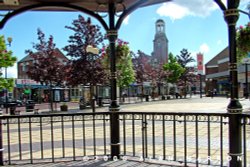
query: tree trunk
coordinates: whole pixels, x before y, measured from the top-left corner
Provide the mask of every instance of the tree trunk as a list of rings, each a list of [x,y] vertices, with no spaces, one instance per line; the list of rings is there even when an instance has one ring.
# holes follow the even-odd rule
[[[49,95],[50,99],[50,103],[49,101],[50,104],[50,106],[52,113],[54,111],[53,106],[53,92],[52,85],[50,85],[50,92],[49,90],[50,97]]]

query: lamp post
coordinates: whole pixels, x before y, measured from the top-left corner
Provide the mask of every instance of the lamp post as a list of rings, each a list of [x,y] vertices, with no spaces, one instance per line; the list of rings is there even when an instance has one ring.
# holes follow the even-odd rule
[[[199,74],[200,82],[200,98],[202,98],[202,74]]]
[[[248,65],[249,64],[245,63],[245,73],[246,83],[246,87],[245,98],[248,99]]]
[[[92,55],[91,60],[89,61],[94,61],[94,56],[99,54],[99,49],[94,47],[90,45],[89,44],[86,48],[87,53],[91,53]],[[95,111],[95,99],[96,101],[94,94],[91,98],[92,109],[94,113]],[[94,92],[92,87],[91,90],[91,94]]]
[[[5,94],[6,93],[5,98],[5,102],[6,106],[5,104],[6,110],[6,115],[8,112],[8,91],[6,87],[5,92],[6,90]],[[12,42],[12,38],[10,37],[7,38],[8,43],[5,45],[8,45],[10,47]],[[5,80],[7,80],[7,65],[5,68]]]
[[[250,58],[244,58],[243,60],[245,67],[245,90],[244,95],[245,93],[245,99],[248,99],[249,95],[248,79],[248,63],[250,60]]]
[[[211,85],[213,80],[212,78],[206,78],[206,83],[207,84],[206,87],[207,87],[208,96],[211,96],[212,97],[213,89],[212,90],[210,85]],[[212,87],[213,88],[213,87]]]

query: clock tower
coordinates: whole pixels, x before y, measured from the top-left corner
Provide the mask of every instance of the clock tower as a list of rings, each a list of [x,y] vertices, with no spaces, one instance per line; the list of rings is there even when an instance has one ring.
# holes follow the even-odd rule
[[[152,54],[154,61],[157,61],[159,63],[167,63],[168,61],[168,40],[165,33],[165,22],[161,19],[160,19],[156,21],[155,26],[156,31],[154,41],[153,39],[154,50]]]

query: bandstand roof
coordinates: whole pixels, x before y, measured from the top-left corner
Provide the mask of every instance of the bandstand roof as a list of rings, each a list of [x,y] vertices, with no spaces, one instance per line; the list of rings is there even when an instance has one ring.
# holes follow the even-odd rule
[[[34,5],[43,4],[56,4],[52,6],[38,8],[33,10],[59,11],[72,10],[72,9],[60,7],[56,7],[57,2],[58,3],[67,5],[68,4],[73,5],[87,9],[91,11],[102,12],[107,12],[108,10],[108,6],[107,4],[111,2],[115,2],[117,4],[116,7],[116,12],[118,12],[122,11],[131,7],[137,3],[142,2],[142,0],[0,0],[0,10],[15,10]],[[141,7],[166,2],[170,0],[143,0],[143,3],[139,6]]]

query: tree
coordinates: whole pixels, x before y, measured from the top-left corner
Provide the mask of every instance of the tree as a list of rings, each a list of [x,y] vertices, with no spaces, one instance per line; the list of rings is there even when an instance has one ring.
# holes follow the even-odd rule
[[[177,82],[178,80],[182,75],[185,71],[185,68],[180,65],[177,61],[177,57],[176,59],[172,53],[169,53],[169,61],[168,63],[163,65],[163,68],[164,70],[169,72],[169,74],[167,78],[167,82],[171,83],[173,84]]]
[[[0,36],[0,68],[3,70],[4,67],[6,71],[7,66],[8,67],[12,67],[17,60],[18,59],[14,56],[12,56],[12,51],[7,51],[7,49],[4,36]],[[10,91],[13,89],[14,85],[14,79],[12,78],[4,78],[2,72],[0,72],[0,89],[6,89]]]
[[[50,103],[51,109],[53,112],[53,98],[52,87],[57,86],[61,86],[64,84],[65,80],[65,72],[66,70],[65,61],[62,62],[58,57],[58,52],[56,52],[56,48],[54,42],[53,36],[51,34],[48,40],[46,40],[45,35],[39,28],[37,31],[38,39],[39,43],[33,43],[33,49],[35,49],[35,53],[31,50],[26,50],[26,52],[32,59],[33,57],[33,63],[30,63],[27,73],[28,77],[36,81],[42,83],[40,84],[49,86],[50,90]]]
[[[120,88],[121,88],[120,95],[121,95],[122,89],[123,89],[130,86],[129,85],[135,81],[135,73],[133,68],[132,57],[133,53],[130,50],[128,44],[128,42],[123,41],[120,39],[117,40],[116,49],[116,59],[117,77],[117,83]],[[107,49],[102,49],[105,51],[102,56],[103,56],[103,63],[106,69],[108,69],[109,65],[109,46],[105,48]]]
[[[191,57],[191,53],[189,53],[187,49],[183,49],[179,52],[182,54],[176,56],[177,60],[177,61],[181,66],[185,68],[188,64],[193,62],[195,61],[193,57]]]
[[[79,15],[77,19],[72,21],[72,26],[66,26],[66,28],[74,32],[74,34],[70,36],[68,41],[70,43],[62,49],[67,52],[67,55],[71,57],[69,65],[69,70],[67,73],[67,80],[68,84],[72,86],[76,86],[81,84],[85,85],[89,84],[91,88],[91,97],[95,96],[94,95],[94,91],[93,87],[98,84],[102,84],[107,82],[107,75],[101,62],[101,58],[100,54],[87,53],[87,46],[98,47],[104,41],[104,37],[100,31],[100,27],[97,25],[93,25],[90,18],[86,20],[83,16]]]
[[[240,26],[237,30],[236,38],[237,44],[237,60],[238,62],[242,62],[243,58],[246,58],[250,52],[250,21],[248,24],[244,26]]]
[[[147,81],[147,77],[145,69],[147,65],[149,62],[149,58],[146,54],[139,50],[138,51],[137,55],[133,54],[133,60],[132,58],[133,65],[135,72],[136,80],[137,84],[141,85],[141,93],[142,91],[141,97],[145,96],[144,95],[144,90],[143,83]],[[143,98],[140,99],[143,100]]]
[[[198,76],[193,73],[193,68],[187,65],[193,62],[195,62],[195,60],[192,56],[191,58],[191,53],[189,53],[187,49],[183,49],[180,51],[180,55],[177,55],[177,60],[179,63],[185,70],[178,81],[177,85],[185,87],[184,88],[184,95],[186,98],[187,86],[196,81],[197,77]]]

